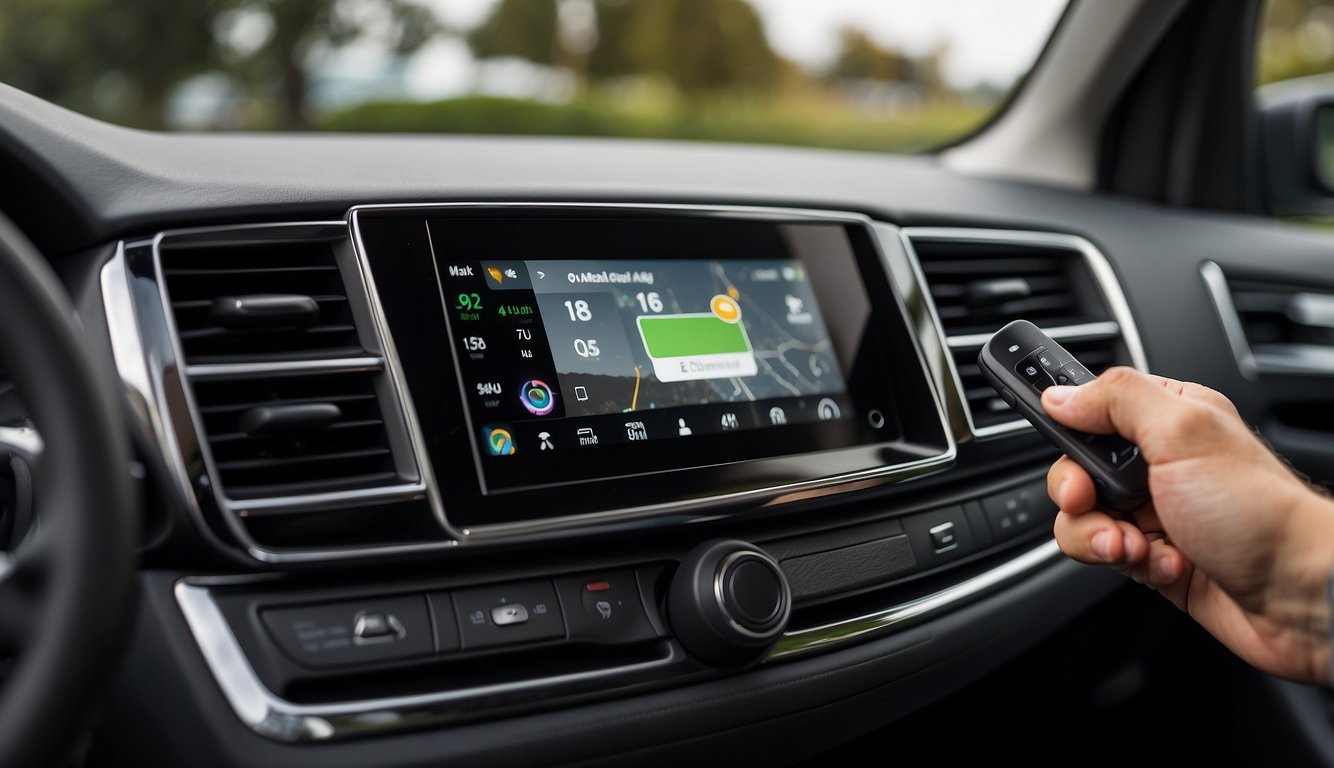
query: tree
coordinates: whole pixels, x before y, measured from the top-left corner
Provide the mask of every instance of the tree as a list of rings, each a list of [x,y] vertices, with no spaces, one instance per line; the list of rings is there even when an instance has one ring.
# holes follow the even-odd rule
[[[5,0],[0,5],[0,78],[12,85],[74,109],[127,124],[153,128],[165,126],[167,98],[172,87],[182,80],[217,65],[219,48],[213,33],[213,19],[231,4],[230,0],[140,0],[124,4],[111,0]]]
[[[441,30],[431,9],[416,0],[99,0],[0,0],[0,80],[76,110],[113,121],[148,128],[166,127],[168,98],[175,87],[190,78],[207,72],[222,72],[263,102],[274,103],[275,123],[285,128],[307,128],[306,99],[311,54],[373,37],[392,52],[413,52]],[[243,50],[218,32],[240,13],[258,21],[264,39]]]
[[[380,45],[397,54],[407,54],[417,50],[441,31],[442,27],[431,9],[416,0],[251,0],[237,5],[237,12],[256,13],[268,18],[271,31],[266,41],[241,60],[239,70],[252,88],[276,88],[278,94],[279,126],[289,129],[307,129],[310,125],[307,104],[310,57],[319,49],[335,49],[373,37]]]
[[[498,57],[517,57],[539,64],[551,66],[561,66],[568,58],[567,52],[563,51],[559,26],[559,12],[556,0],[500,0],[483,23],[468,33],[467,40],[472,50],[479,59]]]
[[[628,0],[597,0],[598,42],[590,54],[589,71],[594,78],[611,78],[629,75],[661,75],[687,93],[727,89],[766,89],[776,84],[784,62],[771,48],[758,15],[746,0],[659,0],[651,3]]]
[[[838,34],[840,42],[837,56],[829,73],[834,79],[853,80],[908,81],[914,62],[899,50],[880,45],[865,32],[855,27],[843,27]]]
[[[467,36],[477,57],[515,56],[542,65],[564,67],[596,81],[636,75],[657,75],[689,93],[730,88],[768,88],[776,82],[784,64],[770,46],[757,12],[744,0],[593,0],[596,18],[595,41],[589,50],[580,50],[570,43],[562,28],[563,8],[576,0],[499,0],[486,20]]]

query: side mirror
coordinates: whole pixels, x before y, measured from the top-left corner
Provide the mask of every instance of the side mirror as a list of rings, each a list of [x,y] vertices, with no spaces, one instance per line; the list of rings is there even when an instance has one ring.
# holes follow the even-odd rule
[[[1317,75],[1263,86],[1258,92],[1259,126],[1263,172],[1270,211],[1279,216],[1334,216],[1334,75]]]

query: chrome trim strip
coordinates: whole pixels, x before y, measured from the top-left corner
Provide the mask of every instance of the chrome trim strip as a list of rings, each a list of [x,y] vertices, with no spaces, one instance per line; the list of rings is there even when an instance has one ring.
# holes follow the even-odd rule
[[[1200,272],[1241,375],[1247,380],[1256,381],[1260,372],[1260,367],[1247,339],[1237,310],[1234,304],[1226,278],[1220,266],[1213,261],[1205,260],[1199,265]]]
[[[165,332],[161,317],[141,313],[141,307],[135,302],[127,252],[153,248],[154,241],[119,242],[115,255],[101,268],[100,283],[113,360],[126,390],[130,407],[157,447],[188,515],[192,517],[201,536],[224,552],[229,549],[205,519],[187,466],[175,423],[168,409],[168,372],[172,372],[171,381],[179,388],[179,376],[175,375],[175,359],[171,348],[161,337]],[[147,311],[159,308],[159,304],[153,304]]]
[[[429,503],[439,525],[455,540],[451,545],[463,540],[465,533],[457,529],[449,522],[440,488],[435,476],[433,463],[426,448],[425,433],[417,417],[417,412],[389,326],[364,246],[358,217],[355,209],[348,214],[351,246],[362,287],[367,296],[373,328],[387,362],[387,370],[398,400],[398,405],[417,458],[419,476],[422,478]]]
[[[230,500],[230,508],[242,516],[259,516],[275,514],[340,508],[367,503],[423,498],[426,494],[426,485],[422,482],[415,482],[352,490],[288,496]]]
[[[1115,338],[1120,335],[1120,325],[1115,321],[1102,321],[1098,322],[1054,327],[1044,327],[1043,331],[1055,341],[1076,341]],[[982,333],[951,336],[946,339],[950,349],[981,349],[993,334]]]
[[[335,358],[255,363],[199,364],[185,366],[185,375],[194,380],[222,380],[269,375],[291,375],[361,371],[376,372],[384,369],[384,360],[377,356],[360,356],[349,358]]]
[[[1063,557],[1057,542],[1050,540],[991,570],[946,589],[907,603],[857,617],[808,628],[786,632],[764,659],[764,663],[786,659],[825,649],[855,640],[863,640],[898,629],[940,611],[977,598],[1029,575]]]
[[[953,464],[957,455],[957,447],[938,393],[930,386],[946,442],[946,450],[936,455],[896,465],[868,469],[835,476],[678,502],[645,505],[551,519],[480,526],[464,529],[448,528],[461,535],[460,543],[465,544],[544,536],[603,524],[628,523],[673,512],[689,515],[688,520],[714,519],[719,515],[708,510],[721,505],[751,502],[768,506],[808,497],[814,492],[837,492],[839,487],[857,488],[867,481],[897,482],[930,473]],[[538,209],[642,211],[649,213],[667,211],[740,219],[851,224],[865,227],[885,259],[885,252],[880,238],[874,236],[878,228],[898,229],[891,225],[875,222],[865,215],[849,212],[741,206],[714,206],[679,204],[510,202],[506,203],[414,203],[354,206],[348,213],[354,232],[359,233],[359,217],[363,212],[419,210],[426,214],[433,210],[529,210]],[[929,371],[915,335],[911,334],[920,364]],[[363,244],[357,236],[353,243],[360,257],[366,259]],[[900,308],[907,320],[907,313],[900,300]]]
[[[910,323],[916,334],[919,349],[923,351],[926,366],[956,442],[963,442],[972,438],[966,401],[956,383],[959,379],[950,350],[923,272],[910,243],[900,228],[885,224],[876,224],[876,229],[891,277],[904,300]]]
[[[281,742],[312,742],[452,722],[477,711],[485,711],[496,700],[511,699],[516,693],[567,686],[583,691],[600,681],[635,683],[654,677],[657,672],[686,662],[684,656],[673,642],[666,655],[653,661],[525,680],[518,682],[469,687],[425,694],[322,704],[297,704],[275,695],[260,680],[211,595],[208,585],[228,583],[219,579],[184,579],[176,583],[173,594],[208,666],[228,703],[243,723],[258,734]]]
[[[1120,331],[1122,342],[1128,351],[1133,367],[1148,372],[1148,363],[1139,333],[1128,303],[1109,261],[1090,241],[1079,236],[1049,232],[942,227],[906,227],[900,232],[916,273],[925,287],[926,281],[913,245],[913,240],[924,241],[968,243],[990,243],[1062,249],[1079,253],[1088,267],[1098,289]],[[951,407],[950,413],[960,415],[963,420],[956,431],[961,441],[970,437],[981,440],[1033,431],[1031,424],[1022,419],[980,428],[974,423],[952,354],[945,354],[943,369],[948,371],[948,398],[959,401],[958,411]],[[924,299],[933,307],[931,313],[937,324],[942,345],[952,349],[951,339],[946,338],[927,288]],[[972,341],[971,335],[959,337]]]

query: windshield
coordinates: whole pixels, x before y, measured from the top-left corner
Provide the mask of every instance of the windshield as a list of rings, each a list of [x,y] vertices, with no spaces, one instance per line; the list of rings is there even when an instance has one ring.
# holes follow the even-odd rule
[[[769,143],[907,152],[941,145],[974,131],[994,113],[1035,61],[1064,8],[1063,0],[633,0],[3,0],[0,4],[0,81],[103,120],[144,128],[179,130],[403,131],[432,133],[584,135]]]

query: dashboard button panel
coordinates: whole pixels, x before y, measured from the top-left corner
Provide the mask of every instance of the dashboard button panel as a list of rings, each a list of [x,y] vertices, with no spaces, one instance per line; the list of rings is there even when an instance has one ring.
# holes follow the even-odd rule
[[[551,580],[535,580],[452,592],[454,610],[464,651],[514,644],[564,638],[565,630],[560,603]]]
[[[407,595],[268,609],[261,612],[262,620],[279,646],[293,660],[304,666],[315,668],[400,660],[431,654],[434,649],[433,634],[426,603],[422,595]]]
[[[571,640],[598,643],[627,643],[654,639],[656,634],[646,618],[638,584],[633,571],[619,570],[557,579],[556,586],[561,599],[567,609],[566,620]]]
[[[992,532],[998,540],[1011,538],[1042,524],[1050,523],[1057,509],[1047,496],[1045,480],[1039,480],[982,498],[982,505]]]

